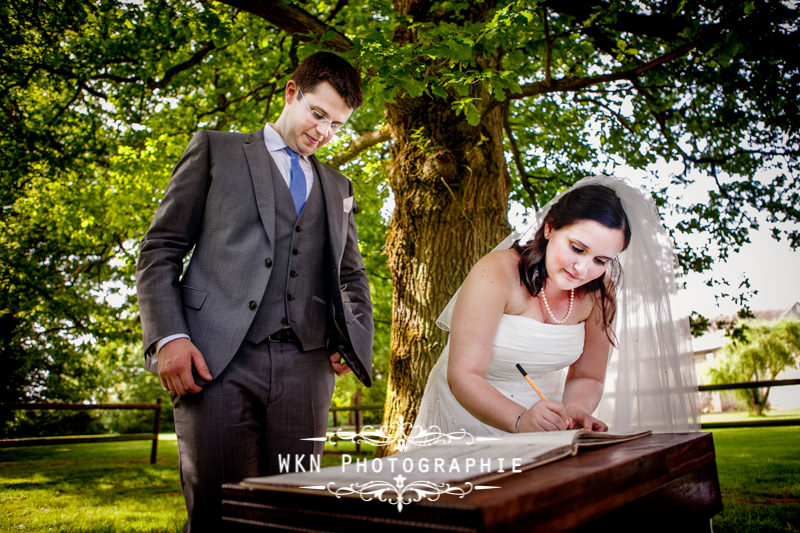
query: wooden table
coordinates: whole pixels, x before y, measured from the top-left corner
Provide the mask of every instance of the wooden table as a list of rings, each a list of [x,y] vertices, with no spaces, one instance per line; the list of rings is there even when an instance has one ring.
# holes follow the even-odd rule
[[[491,483],[502,488],[472,492],[461,498],[445,494],[437,501],[422,501],[403,506],[402,511],[387,502],[361,500],[358,496],[338,498],[325,491],[299,491],[239,484],[223,485],[223,517],[227,530],[320,531],[386,533],[398,531],[502,532],[521,531],[641,531],[676,531],[680,533],[710,530],[710,519],[722,509],[712,436],[709,432],[687,434],[657,434],[627,442],[580,451],[577,455],[506,477]]]

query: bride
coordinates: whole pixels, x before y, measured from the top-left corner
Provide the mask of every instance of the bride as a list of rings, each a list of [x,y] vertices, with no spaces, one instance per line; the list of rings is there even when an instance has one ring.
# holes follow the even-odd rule
[[[622,432],[643,429],[658,431],[694,431],[698,429],[694,396],[697,391],[686,320],[673,318],[669,298],[675,292],[674,259],[670,242],[650,197],[620,178],[597,176],[583,179],[540,211],[533,235],[511,235],[475,265],[437,322],[451,336],[430,375],[411,435],[464,430],[474,435],[581,428]],[[525,380],[516,365],[524,369],[542,394]]]

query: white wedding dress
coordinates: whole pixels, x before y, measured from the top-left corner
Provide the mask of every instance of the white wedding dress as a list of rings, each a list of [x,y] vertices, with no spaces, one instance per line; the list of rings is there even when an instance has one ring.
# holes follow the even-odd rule
[[[593,415],[607,424],[610,431],[620,433],[647,429],[657,432],[691,432],[699,430],[696,405],[697,386],[687,317],[672,307],[671,300],[676,293],[675,268],[676,262],[671,240],[660,219],[652,197],[623,178],[607,176],[593,176],[582,179],[561,195],[586,185],[602,185],[614,190],[620,199],[632,229],[631,243],[618,257],[623,273],[623,282],[617,296],[617,315],[615,321],[616,348],[611,349],[602,398]],[[523,316],[503,315],[495,338],[486,379],[505,395],[528,408],[540,398],[515,367],[520,363],[548,399],[561,401],[567,368],[583,353],[584,326],[545,324]],[[476,436],[503,434],[503,431],[479,422],[454,398],[447,384],[448,344],[431,372],[408,444],[417,445],[413,437],[425,431],[448,433],[466,431]],[[496,246],[495,250],[508,249],[514,241],[528,242],[541,224],[552,205],[560,199],[560,194],[541,209],[528,229],[522,233],[514,232]],[[437,325],[448,333],[458,290],[437,319]],[[423,434],[420,443],[427,442]]]
[[[516,367],[519,362],[547,398],[561,401],[567,368],[581,356],[584,344],[584,324],[562,325],[547,324],[525,316],[504,314],[501,318],[494,341],[486,377],[487,381],[507,397],[526,407],[530,407],[540,399]],[[455,399],[447,383],[447,371],[449,356],[449,342],[431,371],[411,435],[418,435],[422,432],[439,431],[445,434],[464,431],[474,436],[497,435],[507,432],[481,422],[472,415]]]

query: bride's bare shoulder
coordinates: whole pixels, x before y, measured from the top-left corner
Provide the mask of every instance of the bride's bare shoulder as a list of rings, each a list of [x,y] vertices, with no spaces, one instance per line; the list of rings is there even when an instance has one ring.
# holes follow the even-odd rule
[[[495,275],[502,275],[503,277],[516,274],[518,270],[520,256],[514,249],[505,249],[491,252],[481,258],[475,266],[479,268],[486,269]]]
[[[519,256],[514,250],[501,250],[494,251],[482,257],[472,268],[465,283],[470,286],[493,287],[497,289],[514,287],[518,282],[519,277],[518,272]]]

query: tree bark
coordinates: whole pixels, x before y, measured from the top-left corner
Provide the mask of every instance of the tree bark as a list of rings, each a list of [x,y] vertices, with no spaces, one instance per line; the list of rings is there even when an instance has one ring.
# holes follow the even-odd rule
[[[303,9],[288,2],[283,2],[276,0],[220,0],[224,3],[248,12],[265,20],[302,41],[309,41],[326,37],[322,44],[333,50],[344,52],[351,50],[353,46],[347,37],[335,28],[323,23]]]
[[[510,179],[504,162],[502,108],[496,106],[477,127],[470,126],[462,116],[456,116],[449,100],[422,97],[402,99],[387,106],[386,120],[394,140],[388,178],[396,203],[387,239],[388,261],[393,281],[391,352],[383,428],[397,439],[408,435],[422,397],[428,374],[445,346],[447,335],[435,325],[436,319],[474,263],[510,231],[507,218]],[[398,451],[400,443],[395,439],[391,445],[379,449],[378,456]]]

